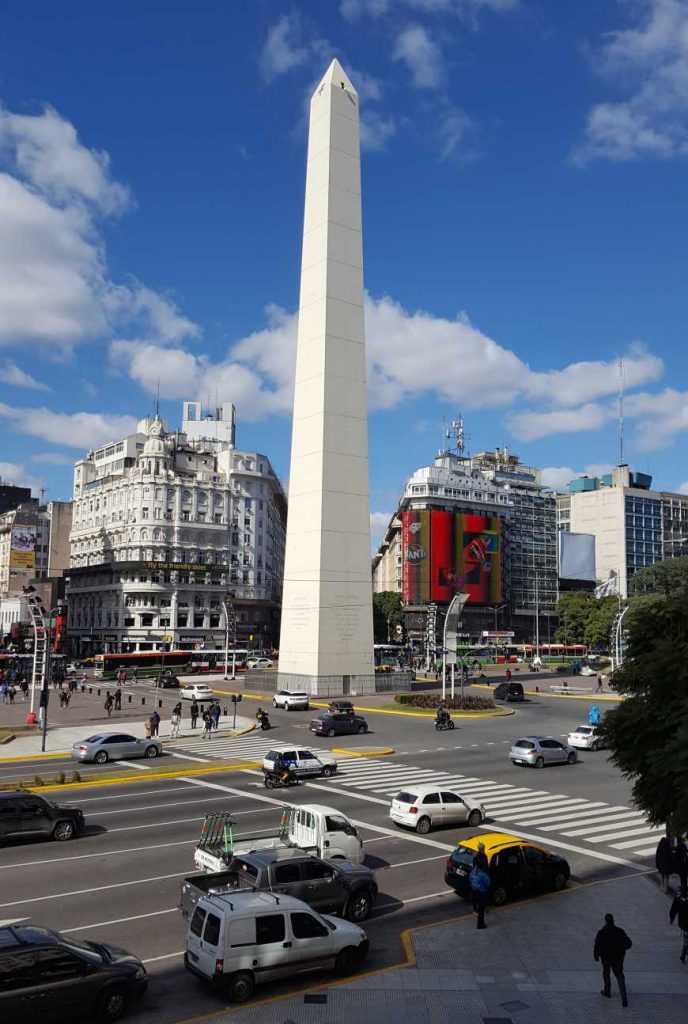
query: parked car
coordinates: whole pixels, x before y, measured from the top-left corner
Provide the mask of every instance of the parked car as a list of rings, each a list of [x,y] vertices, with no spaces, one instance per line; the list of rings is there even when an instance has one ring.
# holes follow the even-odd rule
[[[495,687],[493,694],[495,700],[501,700],[507,702],[523,702],[525,698],[523,685],[518,682],[502,682]]]
[[[83,1018],[90,1022],[114,1022],[122,1017],[132,1001],[141,997],[146,990],[148,979],[145,967],[138,958],[117,947],[100,942],[82,940],[38,926],[16,924],[0,928],[0,1019],[10,1024],[15,1022],[52,1020],[64,1022]]]
[[[65,673],[68,677],[68,675],[75,675],[80,667],[80,664],[74,661],[71,661],[66,664],[65,669]]]
[[[185,917],[190,918],[199,899],[222,892],[242,891],[246,888],[268,890],[301,899],[314,909],[322,913],[336,913],[358,923],[367,917],[379,892],[374,872],[364,865],[355,865],[343,860],[327,861],[298,849],[281,849],[270,849],[244,854],[233,859],[225,871],[192,875],[183,880],[179,907]]]
[[[59,841],[66,841],[84,831],[85,823],[83,811],[79,808],[59,805],[41,796],[25,790],[17,790],[12,792],[0,793],[0,840],[32,836],[47,836]]]
[[[252,658],[248,658],[246,664],[248,669],[269,669],[274,667],[274,663],[269,657],[256,657]]]
[[[605,746],[604,741],[600,738],[599,729],[596,725],[585,724],[579,726],[568,735],[567,740],[569,746],[579,749],[588,749],[593,751],[597,751]]]
[[[345,700],[335,700],[330,702],[328,710],[332,713],[339,713],[354,714],[354,707],[351,701]]]
[[[199,901],[189,925],[184,962],[187,969],[211,983],[233,1002],[245,1002],[252,997],[256,983],[331,968],[337,975],[344,976],[356,971],[367,955],[369,943],[364,931],[357,925],[344,919],[317,914],[306,903],[289,896],[277,896],[266,892],[248,892],[210,896]]]
[[[577,754],[573,747],[551,737],[530,736],[515,741],[510,749],[509,756],[513,764],[543,768],[548,764],[560,764],[564,763],[573,764],[577,763]]]
[[[119,732],[109,732],[95,735],[74,744],[71,753],[72,759],[83,762],[93,762],[99,764],[103,764],[109,761],[124,759],[141,758],[153,759],[162,753],[162,743],[156,738],[143,739]]]
[[[322,776],[330,778],[337,770],[337,761],[332,757],[322,754],[317,755],[308,749],[285,745],[280,745],[270,749],[263,759],[263,767],[270,771],[275,771],[277,757],[292,763],[294,771],[297,777],[302,778]]]
[[[501,833],[486,833],[464,840],[451,854],[446,863],[445,882],[461,896],[467,899],[470,895],[469,877],[479,842],[484,843],[491,881],[490,897],[495,905],[502,905],[508,899],[533,892],[560,891],[565,887],[570,876],[570,867],[565,858],[553,853],[529,841]]]
[[[180,692],[181,698],[191,700],[195,699],[201,701],[214,699],[214,693],[209,685],[201,683],[185,683]]]
[[[365,734],[368,730],[368,726],[364,718],[356,714],[324,713],[309,723],[309,731],[315,734],[330,737],[337,735],[358,734]]]
[[[304,691],[295,691],[281,690],[276,692],[273,698],[273,707],[281,707],[286,710],[309,709],[309,694]]]
[[[420,834],[427,834],[432,827],[465,824],[475,828],[481,825],[486,813],[480,801],[467,795],[462,797],[458,791],[449,787],[434,785],[414,785],[400,792],[392,801],[389,813],[391,819],[397,824],[413,828]]]

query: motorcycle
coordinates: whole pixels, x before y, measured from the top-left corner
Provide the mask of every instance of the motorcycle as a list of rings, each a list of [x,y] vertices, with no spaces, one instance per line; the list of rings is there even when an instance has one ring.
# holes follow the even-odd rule
[[[435,727],[436,731],[454,730],[455,726],[454,722],[448,714],[444,717],[440,718],[436,718],[435,723]]]
[[[268,789],[295,786],[299,784],[299,780],[291,770],[287,769],[281,771],[270,771],[263,768],[264,778],[264,786]]]
[[[257,713],[256,717],[259,723],[261,730],[266,731],[270,729],[271,727],[268,715],[264,712],[260,713]]]

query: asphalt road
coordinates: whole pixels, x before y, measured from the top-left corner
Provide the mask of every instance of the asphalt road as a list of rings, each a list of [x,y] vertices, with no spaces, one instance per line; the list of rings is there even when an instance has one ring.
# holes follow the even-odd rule
[[[517,736],[532,733],[559,736],[586,719],[588,703],[546,698],[520,706],[514,716],[476,721],[458,720],[455,732],[436,733],[431,720],[370,713],[368,736],[316,740],[306,729],[311,713],[271,711],[275,727],[267,737],[255,732],[241,739],[243,756],[258,756],[273,742],[291,742],[318,748],[394,746],[395,755],[345,761],[335,779],[311,782],[288,792],[294,803],[330,803],[356,821],[365,842],[367,862],[376,869],[381,895],[366,926],[371,942],[369,969],[398,961],[400,955],[399,934],[404,928],[465,912],[466,905],[446,889],[443,878],[445,857],[458,840],[477,831],[455,827],[438,829],[423,837],[399,829],[387,818],[390,794],[416,781],[431,781],[443,772],[468,791],[479,791],[490,816],[485,828],[529,834],[567,856],[574,876],[572,884],[648,867],[649,861],[635,850],[650,844],[631,815],[629,786],[608,763],[605,753],[582,754],[580,764],[538,771],[515,768],[507,758],[508,743]],[[121,945],[142,957],[153,977],[148,997],[130,1017],[133,1021],[166,1024],[220,1008],[220,1000],[184,971],[181,960],[185,930],[177,905],[181,880],[193,871],[193,851],[202,815],[212,809],[231,811],[238,821],[237,834],[274,828],[281,804],[280,793],[267,793],[257,772],[243,771],[155,781],[147,778],[145,768],[136,783],[83,790],[65,788],[56,799],[81,805],[87,817],[87,835],[70,843],[15,842],[0,849],[0,867],[4,883],[0,900],[0,920],[22,919]],[[198,741],[186,741],[177,750],[194,758]],[[288,983],[261,994],[288,992]],[[105,776],[108,765],[94,769]]]

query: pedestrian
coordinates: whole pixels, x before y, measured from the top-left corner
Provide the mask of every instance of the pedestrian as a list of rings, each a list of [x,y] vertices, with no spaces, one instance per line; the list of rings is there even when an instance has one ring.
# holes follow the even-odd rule
[[[623,1007],[628,1007],[627,993],[623,969],[625,953],[632,947],[632,941],[624,930],[615,925],[612,913],[606,913],[605,918],[605,924],[597,933],[594,945],[594,960],[602,962],[603,986],[601,993],[605,998],[611,998],[611,976],[609,972],[613,972],[618,984]]]
[[[114,697],[114,709],[117,711],[121,711],[122,701],[122,692],[120,687],[118,687],[115,692]]]
[[[9,703],[9,685],[6,679],[2,683],[1,689],[0,687],[2,698],[2,704]]]
[[[25,703],[28,699],[28,694],[29,686],[28,682],[26,678],[22,678],[20,685],[21,690],[22,694],[22,698]]]
[[[146,720],[144,727],[145,729],[145,739],[151,739],[152,728],[151,724],[150,719]]]
[[[676,873],[679,875],[680,887],[688,891],[688,849],[686,845],[685,838],[678,834],[674,851],[674,865]]]
[[[84,688],[87,682],[87,674],[84,670],[81,677],[81,681],[82,689]]]
[[[479,867],[474,867],[469,876],[469,883],[471,890],[473,905],[477,913],[477,928],[482,929],[486,928],[484,917],[488,894],[491,886],[491,880],[489,875],[486,871]]]
[[[170,721],[170,735],[172,739],[178,738],[181,721],[181,716],[175,707],[172,713]]]
[[[194,729],[197,727],[197,723],[199,714],[199,706],[195,698],[194,698],[192,702],[190,710],[191,722],[191,728]]]
[[[151,734],[153,737],[157,737],[159,731],[160,717],[157,711],[154,710],[150,717],[151,730]]]
[[[680,956],[681,963],[686,963],[686,958],[688,955],[688,888],[682,886],[674,900],[670,909],[670,924],[673,924],[675,919],[678,918],[677,923],[682,932],[682,950]]]
[[[211,708],[210,712],[214,730],[217,730],[219,725],[219,721],[221,714],[221,710],[219,702],[215,702]]]
[[[9,688],[9,703],[14,704],[16,693],[16,689],[13,683]]]
[[[213,721],[210,712],[207,710],[203,712],[203,724],[204,722],[202,737],[203,739],[210,738],[212,730],[213,725]]]
[[[179,700],[175,706],[174,705],[173,712],[178,714],[181,721],[182,711],[182,702],[180,701]]]
[[[506,669],[505,677],[505,681],[509,684],[512,680],[512,673],[510,668]]]
[[[137,680],[137,669],[134,665],[134,667],[132,670],[132,683],[136,684]],[[124,674],[124,681],[126,684],[126,671]]]
[[[107,712],[108,718],[110,717],[113,709],[113,700],[112,695],[107,690],[104,704],[104,708]]]
[[[70,702],[71,698],[71,694],[69,691],[65,691],[64,694],[64,705],[65,709],[68,709]]]
[[[598,674],[597,679],[597,693],[602,693],[603,691],[603,680],[602,676]]]
[[[481,869],[485,872],[489,872],[489,866],[484,844],[481,840],[478,844],[478,850],[473,859],[473,867]]]
[[[661,891],[665,894],[667,893],[670,875],[674,872],[674,852],[669,837],[665,835],[660,840],[657,846],[655,859],[656,867],[661,879]]]

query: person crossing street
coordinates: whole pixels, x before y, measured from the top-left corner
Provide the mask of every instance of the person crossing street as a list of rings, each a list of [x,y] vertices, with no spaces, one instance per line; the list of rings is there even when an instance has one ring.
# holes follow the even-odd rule
[[[619,988],[623,1007],[628,1007],[627,992],[624,973],[624,960],[626,952],[632,947],[632,941],[623,929],[615,925],[614,916],[608,912],[605,916],[605,924],[598,932],[595,939],[593,955],[596,962],[602,960],[603,988],[600,993],[606,998],[611,998],[611,973],[615,975]]]

